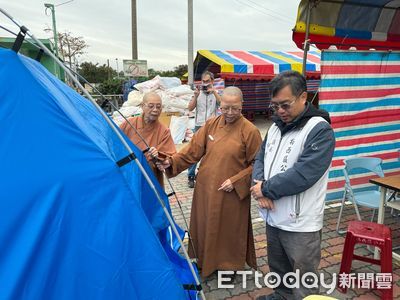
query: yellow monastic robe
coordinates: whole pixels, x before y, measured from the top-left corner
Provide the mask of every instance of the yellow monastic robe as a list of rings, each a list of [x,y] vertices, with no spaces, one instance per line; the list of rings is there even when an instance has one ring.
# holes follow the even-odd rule
[[[169,128],[160,123],[158,120],[154,122],[149,124],[145,124],[142,116],[141,116],[127,118],[132,126],[134,126],[138,132],[145,140],[149,147],[155,147],[161,155],[168,156],[172,155],[177,152],[172,138],[170,132]],[[139,136],[133,128],[125,121],[120,127],[121,129],[138,148],[142,151],[146,149],[146,145]],[[146,152],[146,157],[149,164],[156,176],[161,186],[164,187],[164,182],[163,173],[160,171],[158,169],[153,162],[151,157]]]
[[[189,145],[171,157],[171,167],[167,169],[167,175],[175,176],[194,163],[202,159],[197,176],[192,205],[190,224],[190,231],[195,251],[189,245],[189,254],[193,258],[197,255],[199,266],[204,277],[208,276],[217,270],[243,270],[246,261],[250,267],[257,268],[250,212],[250,192],[252,168],[252,164],[262,142],[259,130],[250,122],[242,116],[232,124],[226,124],[223,116],[210,119],[195,135]],[[230,179],[234,187],[233,192],[218,191],[218,189],[226,179]]]

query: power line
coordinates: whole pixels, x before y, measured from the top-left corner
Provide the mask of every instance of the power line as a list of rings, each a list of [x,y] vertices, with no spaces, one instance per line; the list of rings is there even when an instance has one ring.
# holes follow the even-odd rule
[[[243,2],[240,0],[234,0],[238,3],[251,8],[263,14],[273,18],[278,21],[280,21],[286,24],[290,23],[291,25],[291,22],[280,17],[281,16],[273,15],[271,14],[261,10],[258,8],[248,3],[244,2]]]
[[[259,7],[267,11],[271,11],[270,12],[275,14],[283,19],[287,20],[289,22],[293,22],[293,20],[292,20],[286,16],[278,12],[261,5],[256,2],[252,0],[245,0],[249,2],[250,2]]]

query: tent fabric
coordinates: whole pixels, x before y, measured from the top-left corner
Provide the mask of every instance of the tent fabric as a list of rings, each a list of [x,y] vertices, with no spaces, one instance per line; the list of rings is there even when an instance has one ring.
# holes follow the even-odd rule
[[[376,48],[377,50],[400,49],[400,2],[391,0],[342,0],[338,1],[332,0],[302,0],[299,5],[297,21],[293,33],[293,39],[299,48],[303,49],[303,44],[305,40],[306,22],[309,2],[312,6],[310,18],[309,34],[308,38],[311,44],[315,44],[320,49],[326,49],[333,45],[340,49],[349,49],[349,47],[356,47],[361,50],[366,50],[372,48]]]
[[[116,162],[129,154],[116,135],[91,103],[54,77],[39,63],[9,50],[0,49],[0,131],[2,135],[0,143],[1,170],[3,174],[0,186],[0,299],[186,299],[181,283],[194,284],[193,278],[188,278],[189,282],[182,282],[178,273],[184,267],[183,258],[167,255],[168,243],[162,243],[169,225],[154,194],[133,161],[119,169]],[[167,205],[168,199],[154,177],[141,152],[125,137]]]
[[[386,176],[400,174],[400,87],[400,52],[364,51],[323,51],[321,63],[321,81],[319,97],[320,101],[320,107],[327,110],[330,114],[336,139],[336,145],[331,169],[329,175],[327,200],[334,200],[342,198],[344,183],[344,159],[355,157],[380,157],[383,161],[383,169]],[[356,190],[363,190],[375,187],[369,183],[372,173],[363,173],[360,169],[353,184]]]
[[[303,51],[286,52],[280,51],[235,51],[229,50],[225,51],[219,50],[198,50],[194,63],[195,72],[194,77],[199,80],[201,75],[206,69],[216,74],[217,73],[264,74],[275,75],[286,70],[294,70],[302,72]],[[315,72],[320,70],[320,53],[316,51],[310,51],[307,58],[306,71],[311,71]]]

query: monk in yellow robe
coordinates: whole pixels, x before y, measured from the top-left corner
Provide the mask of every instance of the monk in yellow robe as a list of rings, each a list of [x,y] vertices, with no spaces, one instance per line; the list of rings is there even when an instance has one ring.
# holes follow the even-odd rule
[[[243,270],[246,263],[253,268],[257,268],[250,211],[250,192],[252,167],[253,161],[262,142],[259,130],[241,115],[243,96],[239,88],[229,87],[224,90],[221,100],[221,107],[222,115],[208,120],[202,128],[197,131],[189,144],[178,153],[158,164],[160,169],[165,169],[169,176],[175,176],[202,158],[201,165],[199,169],[192,204],[190,224],[190,230],[193,246],[189,245],[189,253],[192,258],[198,258],[198,264],[203,277],[207,277],[217,270]]]
[[[138,148],[143,151],[147,148],[146,144],[150,147],[149,151],[145,153],[146,158],[149,164],[156,176],[158,181],[163,188],[164,186],[164,181],[163,174],[156,166],[154,162],[159,156],[164,157],[172,155],[177,152],[169,129],[158,121],[162,108],[162,101],[159,95],[153,92],[151,92],[144,95],[142,104],[143,112],[141,116],[131,117],[120,126],[121,129]],[[142,137],[147,142],[145,143],[141,138]]]

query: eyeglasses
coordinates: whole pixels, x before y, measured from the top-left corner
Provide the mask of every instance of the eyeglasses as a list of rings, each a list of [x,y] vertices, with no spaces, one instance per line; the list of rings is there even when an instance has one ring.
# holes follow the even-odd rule
[[[145,104],[145,106],[151,110],[155,109],[160,110],[162,109],[162,105],[160,104],[156,104],[148,103],[150,104]]]
[[[287,110],[289,110],[292,105],[297,99],[297,98],[289,102],[281,103],[270,103],[269,108],[273,110],[273,111],[277,111],[281,108],[286,111]]]
[[[242,107],[230,106],[224,106],[220,107],[220,108],[223,113],[228,113],[230,111],[233,113],[237,113],[241,111],[242,109]]]

